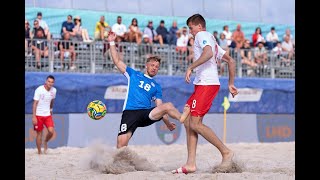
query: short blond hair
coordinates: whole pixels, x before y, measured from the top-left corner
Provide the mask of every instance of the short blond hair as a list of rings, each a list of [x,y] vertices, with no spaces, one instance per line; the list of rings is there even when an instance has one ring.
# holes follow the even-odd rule
[[[151,62],[149,61],[153,60],[157,62],[161,63],[161,58],[158,56],[151,56],[147,58],[147,62]]]

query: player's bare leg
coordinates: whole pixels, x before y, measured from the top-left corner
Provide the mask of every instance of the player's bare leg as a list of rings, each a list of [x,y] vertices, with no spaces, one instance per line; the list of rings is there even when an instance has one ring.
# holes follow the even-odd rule
[[[234,157],[234,152],[225,146],[222,142],[210,128],[202,123],[203,117],[193,117],[192,115],[192,121],[190,121],[190,128],[202,136],[209,142],[216,147],[220,152],[222,156],[222,160],[221,165],[229,165],[232,161],[233,155]]]
[[[41,154],[42,154],[41,148],[42,140],[42,131],[37,131],[36,142],[36,144],[39,156]]]
[[[190,106],[187,104],[185,104],[183,111],[183,113],[182,113],[179,121],[182,123],[184,123],[184,122],[188,117],[190,113]]]
[[[129,131],[125,134],[119,135],[117,138],[117,147],[118,149],[125,146],[128,146],[128,143],[131,137],[132,137],[132,133],[133,132]]]
[[[181,117],[181,113],[177,110],[171,102],[167,102],[169,103],[164,103],[158,106],[151,111],[149,116],[150,116],[154,119],[158,119],[162,118],[165,114],[167,114],[171,117],[179,121],[180,121]]]
[[[185,164],[181,167],[180,167],[181,169],[184,168],[186,172],[183,173],[192,173],[196,171],[197,170],[196,163],[196,151],[198,139],[198,135],[195,131],[191,129],[190,125],[191,119],[192,116],[188,116],[184,123],[185,129],[186,129],[187,147],[188,155],[186,164]],[[177,169],[170,172],[175,173],[181,173],[179,172],[178,171],[179,168]]]
[[[52,137],[54,132],[54,128],[52,127],[48,127],[48,132],[45,139],[44,144],[44,152],[46,155],[48,148],[48,142]]]

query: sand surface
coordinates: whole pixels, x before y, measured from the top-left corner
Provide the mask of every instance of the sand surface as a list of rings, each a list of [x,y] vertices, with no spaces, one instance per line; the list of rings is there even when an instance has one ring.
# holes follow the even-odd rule
[[[186,162],[187,156],[186,145],[180,145],[176,144],[170,145],[148,146],[132,146],[118,150],[113,147],[109,147],[101,143],[96,142],[89,146],[84,148],[68,147],[62,147],[48,150],[48,154],[37,155],[36,149],[25,149],[25,179],[29,180],[34,179],[59,179],[64,180],[68,179],[81,180],[87,179],[102,180],[110,179],[123,180],[143,180],[154,179],[159,180],[188,179],[198,180],[207,179],[235,180],[242,179],[256,180],[267,179],[272,179],[295,180],[295,142],[267,143],[245,143],[227,144],[236,154],[234,161],[237,168],[234,173],[222,173],[218,172],[214,173],[221,161],[221,156],[216,148],[209,144],[198,145],[197,154],[197,172],[190,174],[172,174],[171,170],[178,168]]]

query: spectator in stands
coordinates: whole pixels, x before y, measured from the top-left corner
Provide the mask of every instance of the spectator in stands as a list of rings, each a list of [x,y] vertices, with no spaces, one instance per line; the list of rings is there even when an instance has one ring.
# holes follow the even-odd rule
[[[222,49],[226,51],[227,54],[229,54],[229,49],[227,39],[225,38],[225,34],[224,33],[220,33],[220,38],[218,39],[219,45]]]
[[[73,29],[73,31],[75,34],[74,39],[78,41],[88,42],[92,42],[92,41],[89,36],[88,33],[87,29],[83,28],[82,25],[80,16],[75,16],[74,21],[74,25],[75,25]]]
[[[266,39],[267,46],[269,50],[270,50],[274,49],[272,48],[276,46],[277,42],[279,42],[279,39],[277,33],[275,31],[275,27],[271,27],[271,29],[269,33],[267,34]]]
[[[285,36],[281,46],[283,51],[288,57],[289,61],[290,60],[292,59],[295,52],[294,53],[294,48],[289,36]]]
[[[220,47],[227,52],[225,53],[229,55],[230,51],[229,53],[229,48],[227,38],[226,40],[225,35],[222,31],[222,33],[220,33],[220,37],[217,42],[219,42]],[[220,68],[218,73],[219,73],[220,76],[223,75],[225,67],[228,64],[224,61],[219,60],[217,65],[218,65],[218,68]]]
[[[257,27],[255,30],[255,32],[252,36],[252,43],[253,47],[256,47],[258,42],[262,42],[264,45],[266,41],[265,40],[263,36],[262,37],[262,32],[260,27]]]
[[[32,37],[33,39],[36,35],[38,31],[42,31],[46,39],[48,38],[45,36],[45,32],[43,28],[39,25],[39,21],[38,20],[34,20],[34,24],[33,22],[34,27],[32,33]]]
[[[150,20],[148,23],[147,27],[145,27],[144,31],[145,32],[143,33],[148,35],[150,39],[150,43],[160,43],[161,47],[163,44],[163,37],[156,32],[153,27],[153,22]]]
[[[187,57],[187,49],[189,38],[188,34],[187,33],[187,27],[183,27],[182,29],[176,32],[178,38],[177,41],[176,47],[176,51],[179,55],[179,63],[182,68],[183,61],[182,63],[182,59]]]
[[[194,38],[192,34],[190,33],[189,32],[188,39],[188,43],[187,56],[187,60],[191,63],[193,62],[194,58],[194,53],[193,49],[194,43]]]
[[[32,37],[32,33],[30,29],[30,25],[28,21],[26,19],[25,21],[25,50],[26,54],[28,53],[31,40],[30,40]]]
[[[67,35],[71,38],[69,39],[73,39],[74,38],[76,34],[73,30],[75,25],[74,24],[72,19],[72,15],[68,15],[67,18],[67,20],[62,23],[61,34],[62,39],[64,38],[64,34],[69,34]]]
[[[284,35],[283,36],[283,42],[285,40],[285,36],[289,36],[289,40],[293,45],[294,47],[295,45],[295,40],[292,34],[291,33],[290,28],[287,28]]]
[[[226,26],[223,26],[223,32],[221,33],[225,34],[225,37],[227,41],[228,46],[230,47],[233,40],[232,37],[232,33],[233,32],[229,31],[229,29],[228,25],[224,25]]]
[[[151,43],[150,44],[149,36],[146,34],[145,33],[142,37],[142,42],[139,46],[139,54],[140,58],[142,56],[144,58],[148,58],[151,54],[152,56],[153,51],[153,47]]]
[[[65,58],[69,57],[71,58],[71,62],[70,60],[69,63],[68,69],[70,67],[71,71],[72,70],[76,69],[76,65],[75,67],[74,62],[76,59],[76,55],[75,48],[73,44],[70,40],[70,33],[66,32],[63,37],[62,41],[61,42],[60,40],[58,45],[60,52],[60,54],[61,66],[63,70],[65,66],[64,59]]]
[[[40,26],[44,29],[45,35],[49,41],[51,38],[51,33],[50,33],[48,25],[47,26],[46,20],[45,22],[42,18],[42,12],[38,12],[37,15],[36,21],[37,19],[38,21]]]
[[[255,62],[257,65],[258,66],[266,68],[267,66],[267,51],[264,46],[262,42],[259,42],[257,47],[254,50],[254,58]]]
[[[219,43],[218,33],[219,32],[215,31],[213,33],[214,38],[215,36],[216,42],[219,44],[217,45],[221,45]]]
[[[36,64],[38,70],[39,69],[41,68],[41,63],[40,61],[41,57],[48,57],[48,51],[47,40],[45,36],[44,31],[43,31],[39,30],[41,31],[36,31],[36,33],[34,37],[33,38],[32,44],[31,48],[35,56],[35,58],[37,65]]]
[[[290,59],[287,59],[285,56],[289,55],[287,53],[283,51],[282,46],[280,42],[278,42],[276,46],[276,47],[273,48],[272,51],[273,54],[276,59],[281,60],[282,63],[283,61],[286,65],[290,65]]]
[[[100,18],[100,20],[96,23],[94,35],[95,40],[104,40],[107,35],[111,29],[107,22],[105,22],[105,16],[102,15]]]
[[[126,26],[122,23],[122,18],[123,17],[119,16],[117,18],[117,23],[115,23],[112,27],[112,31],[115,32],[116,36],[116,42],[119,42],[126,41],[127,37],[127,30]]]
[[[235,43],[235,48],[238,50],[242,47],[245,40],[245,36],[243,31],[241,30],[241,26],[242,25],[238,24],[235,31],[233,32],[232,37],[232,38]]]
[[[141,43],[142,37],[142,33],[139,28],[138,24],[138,20],[135,18],[133,18],[130,27],[129,25],[128,40],[130,42],[135,42],[139,45]]]
[[[168,44],[169,33],[166,27],[165,28],[165,24],[164,20],[161,20],[159,25],[156,30],[157,34],[162,36],[163,42],[164,44]]]
[[[172,25],[169,30],[168,43],[170,45],[176,45],[177,39],[176,31],[177,32],[179,30],[177,26],[177,21],[173,21]]]
[[[241,63],[244,64],[248,65],[251,69],[253,69],[257,67],[257,65],[254,61],[252,57],[251,46],[250,47],[250,42],[247,38],[247,40],[245,40],[243,47],[242,46],[240,51],[241,59]],[[261,41],[260,44],[262,43]],[[249,74],[251,74],[250,72]]]

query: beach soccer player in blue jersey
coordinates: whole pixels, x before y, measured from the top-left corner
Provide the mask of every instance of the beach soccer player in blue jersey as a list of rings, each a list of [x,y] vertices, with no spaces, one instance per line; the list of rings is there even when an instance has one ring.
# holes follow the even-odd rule
[[[169,130],[173,131],[176,127],[175,123],[169,121],[168,115],[173,118],[181,122],[183,122],[188,115],[190,110],[189,106],[185,106],[183,111],[187,113],[180,113],[170,102],[162,103],[162,91],[161,87],[153,78],[157,73],[160,67],[161,59],[156,56],[152,56],[147,59],[145,71],[144,73],[135,70],[126,65],[119,57],[115,46],[115,42],[116,35],[112,32],[110,32],[107,39],[110,45],[110,49],[112,60],[115,65],[118,69],[128,80],[128,89],[126,98],[124,103],[122,117],[117,139],[117,148],[127,146],[130,139],[135,131],[138,127],[145,127],[161,120],[163,120]],[[151,102],[154,101],[156,106],[152,108]]]

